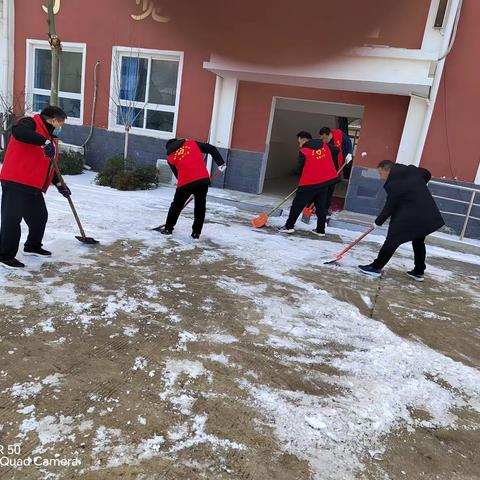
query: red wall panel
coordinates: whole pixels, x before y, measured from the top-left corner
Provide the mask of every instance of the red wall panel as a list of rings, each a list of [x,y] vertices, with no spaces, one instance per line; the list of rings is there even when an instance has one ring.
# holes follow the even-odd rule
[[[203,69],[203,62],[208,60],[212,51],[232,46],[232,55],[242,55],[234,41],[238,36],[247,35],[250,42],[254,32],[258,30],[260,16],[249,16],[249,29],[229,23],[236,18],[225,5],[208,12],[207,6],[216,2],[203,2],[200,11],[198,4],[191,4],[191,8],[186,8],[185,2],[163,0],[154,4],[161,8],[161,14],[173,16],[170,23],[159,23],[150,18],[135,22],[129,15],[141,13],[141,7],[133,0],[70,0],[61,2],[61,9],[56,18],[58,33],[63,41],[87,43],[84,124],[90,123],[93,86],[93,68],[98,59],[101,63],[99,70],[99,90],[95,126],[107,128],[112,47],[116,45],[130,47],[183,51],[185,56],[177,135],[203,139],[207,139],[210,122],[215,81],[214,75]],[[354,23],[363,26],[359,31],[365,37],[366,30],[371,28],[369,21],[374,17],[381,21],[380,36],[377,42],[417,49],[421,42],[428,8],[429,0],[405,0],[400,5],[397,1],[375,0],[376,11],[359,23],[356,17]],[[265,40],[264,48],[250,48],[248,41],[240,43],[252,61],[265,62],[268,57],[265,53],[266,45],[275,48],[288,38],[289,50],[281,49],[282,58],[286,59],[290,51],[290,61],[300,61],[300,52],[308,53],[308,57],[318,61],[319,56],[326,56],[326,51],[318,52],[317,45],[321,44],[323,50],[328,50],[326,42],[315,42],[309,46],[304,43],[297,46],[290,40],[298,38],[298,16],[305,18],[304,14],[285,0],[277,0],[275,6],[292,9],[292,18],[282,23],[281,30],[272,19],[277,18],[267,13],[266,20],[261,22],[260,33]],[[45,0],[16,1],[15,60],[15,85],[17,96],[25,89],[25,65],[26,39],[46,39],[47,26],[46,16],[41,7]],[[261,87],[258,93],[241,91],[239,111],[247,110],[247,116],[258,117],[257,124],[262,122],[262,130],[267,126],[270,100]],[[325,8],[331,2],[314,2],[320,13],[336,18],[342,18],[341,24],[345,27],[351,19],[347,1],[342,11],[340,3],[333,12]],[[244,144],[241,124],[243,116],[238,117],[240,130],[237,134],[240,144]],[[332,95],[325,92],[309,92],[315,98]],[[228,16],[227,26],[217,18],[222,12]],[[395,118],[398,104],[403,101],[395,98],[392,102]],[[246,105],[241,98],[249,99],[248,95],[253,95],[254,104]],[[388,140],[387,154],[392,154],[396,147]],[[242,1],[242,8],[247,9],[247,4]],[[352,8],[358,8],[358,3],[354,2]],[[373,109],[380,110],[382,106],[378,105]],[[392,19],[392,12],[399,15]],[[259,8],[256,1],[255,12]],[[256,140],[255,149],[260,144]]]
[[[461,180],[470,182],[474,181],[479,164],[480,156],[480,75],[478,22],[480,21],[480,2],[476,0],[465,0],[462,11],[456,40],[453,50],[447,58],[445,68],[436,103],[422,159],[421,165],[431,170],[434,176],[452,178],[456,177]]]
[[[172,23],[158,23],[149,18],[142,21],[135,21],[129,16],[142,10],[134,1],[103,1],[84,0],[62,2],[60,12],[56,17],[57,31],[63,42],[78,42],[87,44],[84,124],[90,124],[93,89],[93,69],[97,59],[102,63],[98,71],[99,90],[95,122],[96,126],[106,128],[108,124],[108,117],[112,51],[113,46],[181,51],[185,52],[180,102],[179,120],[177,131],[178,135],[206,140],[208,136],[215,83],[215,75],[203,69],[203,62],[209,59],[210,51],[198,49],[193,43],[186,44],[184,38],[179,35]],[[46,39],[47,26],[46,17],[41,7],[44,1],[40,0],[16,1],[15,50],[15,89],[18,96],[25,88],[26,39]]]

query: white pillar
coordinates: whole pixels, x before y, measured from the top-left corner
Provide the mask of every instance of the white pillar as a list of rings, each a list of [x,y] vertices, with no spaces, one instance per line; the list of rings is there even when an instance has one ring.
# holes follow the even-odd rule
[[[420,139],[421,130],[426,118],[429,101],[415,96],[411,96],[402,136],[397,157],[396,162],[407,165],[415,164],[416,154]]]
[[[445,57],[436,63],[435,68],[433,84],[430,90],[429,98],[425,100],[414,95],[414,91],[411,99],[397,158],[397,162],[405,164],[411,164],[419,166],[428,134],[438,92],[441,81],[445,63]],[[460,7],[461,0],[451,0],[446,15],[445,26],[443,29],[443,38],[438,51],[438,58],[445,54],[450,43],[457,13]],[[433,35],[428,34],[428,30],[433,28],[434,11],[438,6],[438,0],[432,0],[431,8],[425,34],[422,48],[433,47],[438,39]]]
[[[238,88],[238,80],[233,78],[224,78],[217,76],[214,101],[210,131],[209,142],[218,148],[229,149],[231,145],[231,141],[233,129]]]

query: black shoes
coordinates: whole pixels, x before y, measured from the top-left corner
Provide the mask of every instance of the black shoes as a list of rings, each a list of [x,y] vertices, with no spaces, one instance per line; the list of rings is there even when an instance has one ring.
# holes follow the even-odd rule
[[[278,229],[279,233],[290,234],[296,233],[294,228],[290,228],[286,225]]]
[[[313,231],[312,229],[312,233],[317,236],[320,237],[325,237],[326,235],[325,231],[321,231],[317,229],[314,229]]]
[[[23,251],[24,255],[29,256],[48,257],[52,255],[52,253],[40,247],[29,247],[25,246]]]
[[[423,282],[424,280],[424,275],[416,272],[413,270],[405,273],[411,278],[418,282]]]
[[[18,269],[24,268],[26,266],[22,263],[14,258],[12,259],[0,259],[0,265],[7,269],[13,270]]]
[[[382,273],[382,269],[378,269],[374,268],[371,264],[369,265],[359,265],[358,267],[362,273],[376,278],[381,277]]]
[[[191,239],[198,240],[200,239],[200,234],[198,233],[192,233],[191,237],[193,238]]]
[[[168,229],[164,227],[163,227],[158,230],[162,235],[171,235],[173,234],[173,230]]]

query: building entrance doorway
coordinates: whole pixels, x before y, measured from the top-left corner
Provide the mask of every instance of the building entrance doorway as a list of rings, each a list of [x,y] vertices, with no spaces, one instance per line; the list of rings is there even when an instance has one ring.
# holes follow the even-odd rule
[[[339,128],[349,135],[353,144],[354,159],[361,132],[361,124],[364,112],[364,106],[338,103],[276,97],[273,101],[265,159],[264,172],[263,193],[273,195],[284,196],[295,189],[299,181],[298,162],[298,146],[296,134],[303,130],[310,132],[314,138],[318,138],[318,133],[321,127]],[[337,185],[332,206],[334,210],[342,210],[347,192],[350,167],[341,177],[343,181]]]

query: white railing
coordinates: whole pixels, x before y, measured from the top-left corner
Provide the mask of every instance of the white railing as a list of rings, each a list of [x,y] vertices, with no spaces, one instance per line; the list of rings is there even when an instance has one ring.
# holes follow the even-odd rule
[[[428,185],[432,185],[431,184],[454,189],[463,191],[470,192],[470,200],[463,200],[451,198],[433,194],[431,195],[436,199],[459,203],[467,205],[467,209],[466,213],[459,213],[448,211],[440,210],[442,214],[457,216],[465,218],[460,236],[460,240],[463,240],[470,220],[480,221],[480,218],[471,215],[474,207],[480,207],[480,203],[475,203],[475,198],[478,193],[480,198],[480,189],[477,189],[470,187],[461,186],[453,184],[435,181],[431,180]]]

